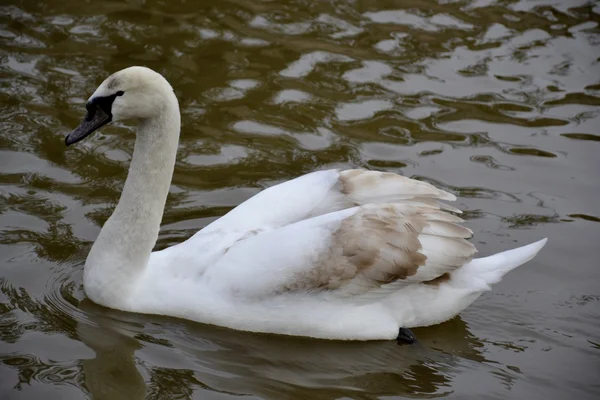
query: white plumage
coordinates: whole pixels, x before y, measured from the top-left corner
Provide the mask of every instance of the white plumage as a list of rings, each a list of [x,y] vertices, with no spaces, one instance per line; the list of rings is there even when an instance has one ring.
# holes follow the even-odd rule
[[[546,243],[545,239],[525,247],[474,260],[475,247],[467,241],[472,231],[460,225],[462,220],[449,212],[461,212],[439,201],[453,201],[456,197],[429,184],[390,173],[361,170],[331,170],[314,172],[266,189],[237,207],[184,242],[161,251],[150,253],[156,241],[173,170],[180,128],[179,108],[171,87],[162,76],[146,68],[132,67],[115,73],[99,86],[88,104],[102,108],[114,119],[139,118],[138,134],[128,177],[118,206],[103,228],[86,261],[84,283],[86,293],[94,302],[126,311],[167,315],[244,330],[347,340],[393,339],[401,328],[431,325],[454,317],[507,272],[533,258]],[[79,140],[96,128],[82,125],[67,138],[67,143]],[[115,100],[108,106],[99,99],[111,97]]]

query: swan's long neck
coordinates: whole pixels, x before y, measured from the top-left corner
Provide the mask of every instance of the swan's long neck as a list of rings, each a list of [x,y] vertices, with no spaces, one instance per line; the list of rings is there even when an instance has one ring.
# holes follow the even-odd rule
[[[145,269],[152,250],[156,242],[174,169],[178,144],[180,127],[180,116],[177,100],[172,92],[167,96],[171,99],[161,114],[153,118],[144,120],[139,125],[134,151],[128,174],[119,203],[103,227],[87,258],[84,273],[84,285],[86,293],[96,303],[115,308],[122,308],[128,297],[133,294],[136,282]]]

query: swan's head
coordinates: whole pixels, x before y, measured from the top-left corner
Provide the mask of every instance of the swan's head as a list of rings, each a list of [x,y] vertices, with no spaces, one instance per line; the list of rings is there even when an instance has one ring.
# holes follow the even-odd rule
[[[165,78],[157,72],[145,67],[134,66],[124,69],[113,74],[103,81],[89,99],[86,105],[87,113],[80,125],[65,138],[65,143],[69,145],[78,142],[109,122],[130,119],[146,119],[155,117],[161,114],[166,106],[172,102],[175,97],[172,88]]]

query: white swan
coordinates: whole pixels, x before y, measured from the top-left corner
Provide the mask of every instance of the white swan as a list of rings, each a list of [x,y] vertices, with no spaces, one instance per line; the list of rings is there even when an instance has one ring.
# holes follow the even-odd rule
[[[167,315],[243,330],[330,339],[365,340],[403,338],[411,342],[411,333],[406,328],[436,324],[454,317],[507,272],[533,258],[544,245],[546,240],[484,258],[472,259],[476,249],[464,239],[472,236],[470,230],[457,224],[461,219],[442,210],[458,211],[437,200],[455,200],[455,196],[431,185],[394,174],[360,170],[333,170],[314,172],[264,190],[182,243],[153,253],[174,168],[180,130],[180,116],[178,102],[171,86],[160,74],[143,67],[131,67],[114,73],[102,83],[88,101],[86,118],[65,140],[67,145],[77,142],[111,120],[137,119],[138,129],[132,161],[119,203],[103,227],[87,258],[84,271],[84,291],[92,301],[108,307],[133,312]]]

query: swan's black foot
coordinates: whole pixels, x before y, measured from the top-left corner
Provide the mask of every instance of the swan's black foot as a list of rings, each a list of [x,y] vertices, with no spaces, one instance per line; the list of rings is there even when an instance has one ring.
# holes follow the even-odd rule
[[[416,338],[412,331],[407,328],[401,328],[403,327],[399,328],[399,333],[397,339],[398,343],[404,343],[411,344],[415,342]]]

